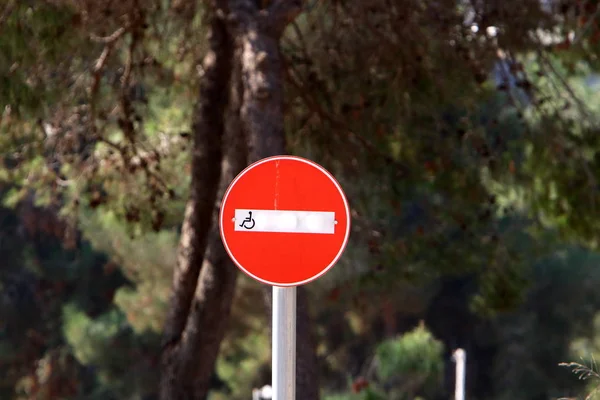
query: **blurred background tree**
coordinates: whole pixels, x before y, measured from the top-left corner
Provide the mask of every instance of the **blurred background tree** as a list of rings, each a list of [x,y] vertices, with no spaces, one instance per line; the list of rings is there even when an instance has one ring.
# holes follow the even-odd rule
[[[316,328],[322,393],[333,398],[448,398],[453,388],[452,350],[461,346],[468,352],[467,385],[469,399],[545,399],[582,394],[587,389],[557,364],[573,357],[595,354],[598,274],[598,120],[598,1],[528,1],[438,2],[365,0],[306,2],[304,11],[285,32],[280,46],[285,63],[287,151],[316,160],[335,173],[352,202],[353,230],[350,246],[336,268],[308,288]],[[150,399],[156,397],[160,342],[190,180],[190,130],[203,56],[206,52],[207,4],[194,1],[6,1],[0,5],[0,176],[4,205],[0,211],[2,260],[0,274],[0,397],[8,399]],[[215,370],[211,399],[248,399],[252,388],[269,382],[269,331],[260,286],[241,276],[233,302],[231,320]]]

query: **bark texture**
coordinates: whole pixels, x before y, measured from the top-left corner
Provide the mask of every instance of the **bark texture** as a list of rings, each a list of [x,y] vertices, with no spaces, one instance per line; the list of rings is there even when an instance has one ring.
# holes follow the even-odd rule
[[[183,371],[191,365],[185,362],[185,357],[197,358],[197,355],[185,354],[181,353],[183,333],[186,328],[200,273],[211,228],[221,171],[223,133],[224,129],[223,116],[228,99],[233,47],[224,22],[214,15],[211,19],[209,38],[210,49],[203,62],[204,73],[202,77],[198,104],[194,117],[193,127],[194,141],[192,159],[191,191],[184,218],[168,314],[165,323],[161,361],[160,397],[164,400],[194,399],[193,391],[187,392],[181,390]]]
[[[314,339],[314,333],[312,329],[310,310],[307,292],[305,288],[300,287],[297,291],[297,372],[296,381],[297,379],[297,399],[319,400],[320,396],[319,367],[316,352],[316,347]]]
[[[200,98],[193,127],[195,138],[192,165],[191,197],[187,205],[173,285],[173,292],[165,327],[161,366],[160,399],[165,400],[206,400],[220,345],[225,333],[236,283],[237,271],[224,250],[219,233],[218,220],[220,201],[229,184],[247,163],[269,156],[285,153],[285,139],[283,125],[283,80],[279,41],[284,28],[300,11],[300,3],[295,0],[274,0],[267,9],[259,9],[255,0],[217,0],[213,6],[216,11],[211,21],[210,48],[204,62],[204,75],[201,82]],[[299,288],[298,293],[297,348],[302,350],[297,356],[297,399],[317,400],[319,396],[317,365],[305,289]],[[225,126],[223,122],[224,111],[229,103]],[[221,151],[224,143],[227,151]]]
[[[183,370],[181,377],[185,384],[184,389],[186,393],[193,393],[192,399],[205,399],[210,388],[210,382],[222,340],[225,335],[236,285],[238,271],[226,252],[220,236],[219,225],[219,212],[221,200],[230,183],[242,170],[246,165],[246,146],[241,128],[240,117],[241,90],[236,82],[240,82],[239,73],[234,69],[231,100],[226,122],[225,151],[217,200],[213,212],[213,217],[208,246],[192,306],[179,351]]]
[[[189,309],[194,293],[198,277],[204,256],[212,214],[212,208],[215,202],[220,174],[220,168],[222,156],[223,115],[228,99],[228,92],[232,54],[232,45],[224,23],[219,19],[213,16],[209,36],[210,50],[204,60],[204,74],[201,85],[198,104],[194,117],[193,127],[194,141],[192,159],[191,191],[184,218],[176,268],[174,275],[172,296],[165,326],[165,345],[178,340],[185,326]]]

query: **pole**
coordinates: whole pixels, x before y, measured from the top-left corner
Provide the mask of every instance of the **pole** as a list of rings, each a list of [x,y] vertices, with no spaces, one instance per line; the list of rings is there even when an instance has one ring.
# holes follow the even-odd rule
[[[296,350],[296,287],[281,287],[273,286],[272,329],[272,372],[273,400],[295,400]]]
[[[455,400],[465,400],[465,375],[466,353],[464,350],[459,348],[454,352],[453,357],[456,364],[455,390]]]

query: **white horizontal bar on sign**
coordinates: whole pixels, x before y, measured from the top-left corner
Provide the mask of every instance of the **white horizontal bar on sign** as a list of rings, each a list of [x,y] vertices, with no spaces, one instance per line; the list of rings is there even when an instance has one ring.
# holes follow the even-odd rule
[[[273,210],[242,209],[235,209],[235,231],[264,232],[299,233],[328,234],[333,234],[335,231],[335,212],[309,211]]]

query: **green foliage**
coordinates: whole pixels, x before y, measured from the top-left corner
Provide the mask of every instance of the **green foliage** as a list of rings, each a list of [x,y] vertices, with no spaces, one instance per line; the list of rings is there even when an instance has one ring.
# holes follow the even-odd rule
[[[104,356],[112,338],[119,333],[121,329],[126,328],[126,320],[123,316],[115,310],[93,320],[70,304],[64,307],[64,313],[63,318],[65,322],[63,328],[66,340],[73,346],[75,350],[74,354],[81,363],[86,364],[98,363],[96,357],[102,357]]]
[[[571,356],[571,340],[579,336],[580,332],[593,333],[592,322],[600,303],[597,288],[600,277],[597,267],[599,261],[598,255],[577,247],[559,249],[536,262],[532,279],[533,284],[528,291],[525,303],[514,313],[498,316],[495,320],[495,340],[503,345],[492,366],[494,390],[498,399],[528,399],[544,396],[559,397],[580,394],[582,388],[565,370],[558,367],[558,363]],[[514,365],[519,365],[519,369],[515,371]]]
[[[6,106],[11,107],[14,112],[31,115],[46,109],[50,103],[58,98],[58,86],[64,82],[61,75],[65,68],[65,54],[73,51],[81,38],[72,24],[73,14],[71,9],[48,2],[38,2],[34,4],[13,0],[7,0],[3,6],[9,15],[3,15],[3,20],[0,26],[0,110],[5,110]],[[44,64],[39,63],[42,59]]]
[[[89,391],[96,377],[82,366],[73,356],[72,349],[66,345],[62,322],[74,318],[68,324],[69,336],[82,343],[80,351],[75,351],[84,361],[95,355],[79,329],[86,329],[110,306],[113,291],[126,282],[116,267],[112,270],[105,269],[106,257],[96,252],[84,241],[74,250],[61,235],[68,229],[52,212],[21,203],[16,210],[0,208],[1,237],[0,248],[4,258],[4,264],[0,271],[0,363],[4,371],[0,384],[1,398],[37,399],[70,398],[78,393],[83,395]],[[111,332],[115,314],[110,314],[107,320],[100,318],[101,331]],[[65,316],[62,311],[65,304],[69,304]]]
[[[226,384],[225,388],[216,389],[211,392],[211,400],[246,400],[254,387],[261,387],[270,381],[271,344],[269,319],[264,307],[264,288],[248,277],[240,276],[231,312],[231,324],[227,334],[223,341],[221,349],[216,365],[216,373]]]
[[[444,274],[481,273],[482,290],[475,302],[478,312],[491,313],[515,307],[526,284],[522,249],[516,250],[511,238],[515,231],[522,231],[529,222],[517,217],[498,222],[494,217],[503,214],[515,217],[514,212],[503,207],[485,175],[506,176],[512,142],[520,138],[520,121],[508,95],[497,91],[487,79],[488,73],[498,61],[495,39],[477,34],[466,26],[445,27],[446,22],[461,18],[459,9],[443,8],[431,14],[417,2],[408,6],[410,17],[396,10],[389,10],[377,1],[366,4],[355,2],[333,5],[323,4],[301,17],[284,41],[284,51],[293,63],[290,81],[289,102],[294,105],[287,119],[290,148],[293,152],[316,159],[335,173],[351,200],[355,217],[351,246],[340,261],[341,268],[317,284],[330,288],[338,282],[360,282],[351,286],[353,290],[392,291],[398,279],[418,285],[430,283]],[[506,32],[520,49],[536,46],[512,32]],[[405,46],[397,47],[397,39],[406,42],[405,37],[411,38]],[[378,36],[368,28],[370,23],[378,27]],[[537,22],[524,20],[523,30]],[[367,63],[362,54],[373,54]],[[537,13],[532,7],[519,18],[530,12]],[[506,227],[508,221],[516,223],[511,227]]]
[[[600,313],[595,313],[593,320],[593,328],[584,335],[576,338],[571,342],[570,351],[570,357],[573,359],[579,359],[582,363],[569,362],[571,363],[561,363],[560,365],[571,369],[573,373],[577,375],[580,380],[586,381],[586,387],[589,394],[586,398],[592,400],[598,398],[600,387],[600,376],[596,360],[600,353]]]
[[[388,381],[399,375],[414,374],[418,376],[424,376],[436,380],[440,378],[443,372],[442,354],[444,346],[441,342],[437,341],[424,325],[422,325],[396,339],[391,339],[384,342],[379,345],[376,350],[376,358],[378,365],[377,369],[379,378],[383,381]]]
[[[94,213],[88,212],[81,215],[80,224],[84,234],[97,249],[109,254],[115,264],[121,265],[126,276],[135,284],[135,288],[123,287],[116,293],[115,302],[126,314],[129,322],[137,332],[142,332],[148,329],[158,333],[162,327],[167,305],[170,286],[171,271],[176,260],[177,233],[172,230],[163,230],[157,233],[140,231],[136,234],[131,231],[132,227],[124,224],[110,211],[103,213],[98,211]]]
[[[548,252],[559,243],[548,231],[593,247],[598,244],[598,98],[583,80],[599,68],[594,29],[561,12],[544,13],[537,2],[490,2],[478,10],[451,2],[430,3],[408,0],[395,5],[383,0],[314,2],[287,31],[281,47],[286,61],[286,130],[289,152],[313,158],[335,173],[351,200],[354,230],[351,243],[338,267],[309,289],[316,300],[330,295],[339,305],[316,301],[321,352],[331,375],[352,375],[349,364],[363,365],[363,354],[375,348],[378,376],[368,388],[345,399],[388,398],[435,394],[443,371],[442,344],[423,327],[381,343],[381,301],[391,304],[387,321],[426,313],[444,277],[470,275],[475,288],[468,293],[472,311],[486,318],[485,335],[469,332],[471,341],[493,347],[490,398],[528,399],[552,396],[570,384],[550,370],[571,337],[585,337],[598,302],[594,294],[596,256],[577,248]],[[151,361],[165,314],[180,225],[189,191],[189,128],[197,95],[198,60],[205,54],[203,10],[195,1],[147,1],[139,14],[136,1],[31,1],[6,0],[0,7],[0,180],[7,185],[3,203],[17,212],[25,203],[43,207],[77,225],[88,242],[63,250],[66,233],[48,240],[47,232],[27,230],[40,217],[6,214],[9,220],[0,245],[9,267],[1,269],[0,362],[11,365],[2,386],[2,399],[23,376],[23,392],[33,397],[30,365],[70,365],[77,377],[83,364],[98,371],[77,390],[90,398],[136,398],[152,391],[156,366]],[[253,301],[236,298],[232,327],[216,368],[232,391],[214,393],[215,398],[240,399],[247,397],[259,370],[268,364],[268,336],[258,289],[245,281],[239,289]],[[540,34],[554,31],[562,41],[573,30],[577,39],[564,51],[540,43]],[[508,67],[513,83],[494,83],[488,76],[501,62]],[[452,337],[460,329],[442,321],[440,332]],[[9,301],[6,288],[22,290],[26,295]],[[38,286],[55,288],[38,299]],[[575,343],[589,352],[595,341]],[[34,345],[36,333],[45,339],[44,346]],[[490,26],[498,27],[497,35],[485,34]],[[71,351],[78,363],[63,361]],[[50,223],[49,231],[63,231]]]
[[[270,341],[268,333],[263,325],[263,330],[257,327],[256,333],[252,333],[245,337],[237,343],[226,347],[216,366],[216,371],[219,377],[228,383],[228,388],[227,393],[214,392],[212,400],[231,399],[243,399],[247,398],[253,387],[252,386],[255,381],[257,371],[262,367],[270,363]]]
[[[419,395],[429,398],[439,393],[444,370],[443,353],[444,345],[439,341],[422,324],[412,330],[396,338],[384,340],[376,346],[373,362],[373,380],[369,381],[358,377],[352,384],[353,394],[336,394],[325,396],[326,400],[376,400],[380,399],[399,400],[407,399],[412,400],[422,399]]]
[[[324,396],[324,400],[385,400],[389,398],[371,388],[367,388],[360,393],[352,394],[344,394],[330,395]],[[413,400],[418,400],[417,398]]]
[[[590,363],[589,361],[589,365],[574,362],[566,363],[561,363],[558,365],[565,367],[570,368],[574,374],[578,376],[579,379],[584,381],[591,380],[588,384],[589,389],[589,393],[585,398],[585,400],[592,400],[597,399],[598,391],[600,391],[600,387],[598,383],[600,379],[600,375],[598,372],[598,368],[595,361],[593,356]]]
[[[72,347],[74,355],[81,364],[94,367],[98,371],[97,376],[101,385],[123,398],[128,398],[133,395],[138,396],[144,393],[153,393],[156,389],[152,382],[156,382],[156,372],[144,363],[144,359],[139,357],[146,351],[147,346],[156,347],[158,339],[157,335],[137,337],[131,329],[124,314],[120,310],[112,309],[93,320],[71,305],[65,305],[63,318],[64,322],[63,329],[67,343]]]
[[[412,398],[418,393],[424,393],[426,397],[432,396],[439,390],[444,368],[442,357],[444,345],[433,337],[434,336],[422,325],[396,339],[391,339],[379,344],[376,350],[377,375],[382,385],[391,389],[387,390],[389,399],[405,399],[407,395]]]

